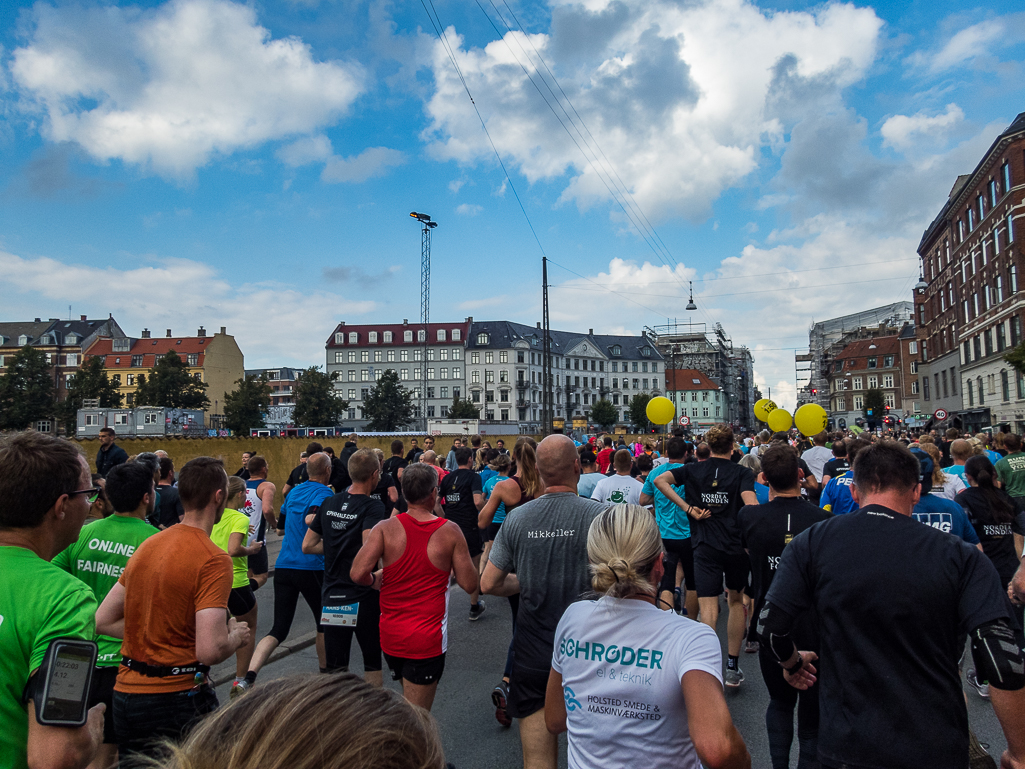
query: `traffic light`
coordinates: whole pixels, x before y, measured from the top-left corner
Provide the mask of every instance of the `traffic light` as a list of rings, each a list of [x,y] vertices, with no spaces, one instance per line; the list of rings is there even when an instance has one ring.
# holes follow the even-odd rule
[[[817,395],[817,389],[813,388],[811,391],[812,395]]]

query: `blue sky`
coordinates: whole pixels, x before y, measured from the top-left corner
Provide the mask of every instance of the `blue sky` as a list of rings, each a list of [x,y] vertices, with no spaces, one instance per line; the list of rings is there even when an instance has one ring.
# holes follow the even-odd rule
[[[328,0],[241,4],[220,0],[174,0],[160,3],[3,3],[0,19],[0,319],[114,314],[128,332],[227,327],[240,341],[248,366],[323,364],[323,343],[334,324],[419,318],[419,233],[408,211],[426,211],[441,223],[433,236],[432,319],[503,318],[532,323],[540,318],[540,248],[551,258],[553,326],[630,334],[671,317],[724,326],[734,341],[754,349],[757,378],[786,405],[793,401],[793,348],[805,346],[810,322],[910,297],[918,238],[944,201],[957,174],[970,171],[997,134],[1025,107],[1025,17],[1017,3],[904,2],[868,4],[641,1],[426,3],[446,30],[442,45],[422,4]],[[453,54],[526,212],[525,219],[447,53]],[[685,312],[687,280],[693,280],[698,313]],[[538,92],[560,106],[574,142]],[[613,197],[597,169],[616,175]]]

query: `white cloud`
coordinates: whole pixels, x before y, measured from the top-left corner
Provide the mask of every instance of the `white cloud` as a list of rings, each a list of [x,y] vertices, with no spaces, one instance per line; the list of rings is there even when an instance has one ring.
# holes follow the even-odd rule
[[[963,62],[988,53],[990,44],[999,39],[1005,34],[1005,27],[1002,19],[990,19],[963,29],[956,33],[929,61],[929,70],[934,73],[945,71]]]
[[[880,130],[884,140],[883,144],[899,150],[908,149],[923,138],[943,137],[951,129],[964,121],[964,113],[958,105],[951,103],[946,106],[946,112],[930,117],[925,111],[921,111],[912,116],[894,115],[886,119]]]
[[[66,6],[56,8],[40,3],[33,7],[31,42],[12,52],[11,74],[27,108],[44,114],[43,135],[52,142],[74,141],[99,160],[120,159],[170,177],[186,178],[216,155],[225,155],[269,141],[310,133],[339,120],[362,90],[366,75],[358,64],[337,61],[316,62],[309,47],[297,38],[274,39],[257,22],[254,8],[225,0],[172,0],[155,9]]]
[[[534,46],[540,51],[621,178],[650,217],[683,216],[701,220],[721,193],[756,169],[762,147],[776,147],[785,129],[779,92],[799,84],[835,93],[861,79],[875,58],[881,21],[873,11],[835,2],[811,12],[767,12],[744,0],[706,0],[689,4],[628,0],[621,2],[565,3],[554,7],[551,33],[526,36],[516,31],[482,48],[467,48],[453,29],[447,31],[459,65],[500,153],[532,182],[569,175],[562,197],[584,208],[609,198],[608,191],[523,74],[517,58],[534,74]],[[465,163],[492,162],[492,151],[440,41],[434,46],[430,63],[436,86],[425,107],[431,122],[424,135],[435,158]]]
[[[356,316],[371,312],[377,306],[373,301],[348,298],[326,291],[297,291],[285,285],[268,282],[246,283],[224,276],[208,265],[187,259],[151,258],[131,258],[131,262],[153,265],[126,269],[94,267],[68,263],[47,257],[25,258],[0,250],[0,270],[5,276],[0,288],[0,303],[8,317],[37,317],[41,306],[66,307],[73,304],[76,313],[87,313],[92,317],[105,317],[110,312],[129,335],[137,336],[144,326],[152,330],[168,328],[183,335],[193,335],[200,324],[210,329],[226,326],[246,356],[246,367],[282,365],[324,365],[324,343],[336,323],[330,311],[310,313],[310,307],[335,308],[344,306],[346,314]]]
[[[335,156],[329,158],[321,175],[321,179],[325,182],[333,183],[342,182],[361,182],[371,178],[384,175],[389,168],[400,165],[406,162],[405,154],[400,151],[384,147],[373,147],[365,150],[358,155],[346,158]]]
[[[456,207],[455,212],[460,215],[475,216],[483,210],[482,206],[474,204],[463,203]]]

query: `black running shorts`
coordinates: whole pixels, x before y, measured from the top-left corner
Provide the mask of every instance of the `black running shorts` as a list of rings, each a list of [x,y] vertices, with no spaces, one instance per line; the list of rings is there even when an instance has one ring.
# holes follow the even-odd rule
[[[470,526],[466,526],[460,525],[460,528],[466,540],[471,558],[478,556],[483,552],[483,544],[484,540],[482,531],[474,525]]]
[[[245,586],[231,589],[228,601],[228,609],[232,616],[238,617],[246,614],[254,608],[257,603],[254,592],[250,586]]]
[[[533,669],[517,664],[514,656],[509,685],[509,695],[507,703],[507,713],[514,718],[525,718],[544,708],[549,674],[549,670]]]
[[[691,539],[672,539],[662,538],[664,551],[663,562],[665,568],[663,578],[660,584],[660,591],[673,592],[676,586],[676,573],[678,564],[682,565],[684,574],[684,585],[686,590],[691,591],[695,590],[694,569],[694,563]]]
[[[403,679],[417,685],[429,685],[439,682],[445,668],[445,654],[425,659],[412,659],[397,657],[385,653],[384,657],[392,673],[393,679],[397,681]]]
[[[103,744],[117,744],[114,728],[113,707],[113,698],[114,688],[119,668],[118,664],[113,666],[99,667],[94,668],[88,704],[89,709],[100,703],[105,704],[107,709],[104,718]]]
[[[708,597],[717,597],[722,593],[724,580],[728,590],[741,591],[747,589],[750,564],[747,554],[742,551],[735,553],[726,553],[702,542],[693,547],[693,556],[696,590],[699,598]]]

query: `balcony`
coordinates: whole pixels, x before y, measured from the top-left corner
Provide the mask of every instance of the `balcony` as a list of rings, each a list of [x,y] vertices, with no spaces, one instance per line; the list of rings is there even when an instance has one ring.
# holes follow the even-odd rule
[[[517,409],[523,409],[531,407],[531,402],[527,400],[523,399],[518,399],[515,404]]]

